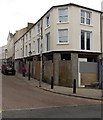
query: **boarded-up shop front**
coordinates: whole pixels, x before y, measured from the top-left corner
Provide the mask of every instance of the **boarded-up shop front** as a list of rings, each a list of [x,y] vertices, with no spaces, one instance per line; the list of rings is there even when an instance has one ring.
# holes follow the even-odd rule
[[[80,62],[80,67],[79,68],[80,76],[79,74],[80,79],[79,77],[80,83],[80,85],[90,85],[94,82],[98,82],[98,63],[94,62]]]

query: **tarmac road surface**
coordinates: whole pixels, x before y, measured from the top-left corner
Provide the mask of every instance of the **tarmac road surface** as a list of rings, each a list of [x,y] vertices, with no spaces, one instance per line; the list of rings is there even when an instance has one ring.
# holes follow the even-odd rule
[[[24,110],[4,111],[3,113],[3,117],[5,118],[99,118],[103,117],[101,115],[101,111],[99,103],[98,105],[91,105],[87,106],[89,105],[77,106],[70,106],[54,107],[47,108],[37,109],[30,109]],[[29,120],[31,119],[27,119]],[[94,120],[96,119],[92,119]]]
[[[100,102],[91,100],[84,99],[61,95],[45,91],[36,87],[30,86],[32,85],[26,84],[28,83],[24,81],[21,79],[16,78],[18,77],[12,76],[7,76],[3,75],[2,86],[2,108],[4,112],[9,111],[19,111],[24,110],[25,112],[26,108],[28,110],[35,109],[35,110],[39,109],[39,110],[51,108],[66,107],[78,106],[85,105],[83,106],[92,105],[96,105],[96,104],[100,105]]]

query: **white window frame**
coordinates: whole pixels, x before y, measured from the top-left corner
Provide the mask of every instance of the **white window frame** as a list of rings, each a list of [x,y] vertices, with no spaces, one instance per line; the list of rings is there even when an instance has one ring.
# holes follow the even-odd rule
[[[56,44],[69,44],[69,32],[68,28],[59,28],[58,31],[58,43]],[[60,42],[60,40],[59,37],[60,39],[59,35],[59,31],[64,31],[62,30],[67,30],[68,35],[67,36],[67,42]]]
[[[26,33],[26,43],[28,40],[28,33]]]
[[[80,9],[80,24],[87,25],[88,26],[92,26],[92,11],[87,10],[83,9]],[[90,24],[87,24],[87,19],[91,20],[90,21]],[[87,13],[90,13],[90,18],[87,17]],[[82,10],[84,12],[84,16],[81,15]],[[81,19],[84,19],[84,23],[81,22]]]
[[[37,34],[41,33],[40,32],[40,21],[37,25]]]
[[[32,48],[33,51],[35,51],[35,41],[33,41]]]
[[[21,53],[20,57],[22,58],[23,56],[23,48],[20,49]]]
[[[47,33],[47,34],[45,34],[45,39],[46,39],[46,42],[45,42],[46,43],[46,46],[45,47],[46,47],[46,51],[50,51],[50,32]],[[49,35],[49,41],[48,41],[47,36]],[[47,47],[47,46],[49,46]],[[48,41],[48,42],[47,42]],[[49,42],[49,43],[48,42]]]
[[[29,53],[31,50],[31,43],[29,43]]]
[[[31,30],[29,30],[29,40],[31,40]]]
[[[26,35],[24,35],[24,39],[25,43],[27,43],[26,39]]]
[[[80,33],[80,49],[84,51],[92,51],[92,35],[93,35],[92,31],[88,30],[86,30],[82,29]],[[87,42],[86,44],[87,40],[87,32],[91,33],[90,34],[90,50],[87,50]],[[84,43],[85,45],[83,50],[81,47],[81,34],[82,30],[84,33]]]
[[[68,7],[64,7],[62,8],[58,8],[58,23],[67,23],[69,20],[69,14],[68,10],[69,12]],[[59,12],[60,10],[64,10],[67,9],[67,17],[67,21],[60,21],[60,16]],[[65,15],[61,15],[61,17],[66,17]]]
[[[29,55],[28,54],[28,48],[26,44],[25,46],[25,56]]]
[[[37,41],[37,53],[40,53],[40,38],[38,38]],[[38,43],[38,41],[39,41],[39,42]]]
[[[50,25],[50,12],[46,17],[46,21],[45,19],[46,24],[46,28],[48,28]],[[48,18],[49,16],[49,20]]]

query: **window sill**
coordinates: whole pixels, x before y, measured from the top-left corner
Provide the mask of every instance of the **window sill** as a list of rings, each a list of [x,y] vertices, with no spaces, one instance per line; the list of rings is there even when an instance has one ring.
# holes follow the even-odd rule
[[[33,50],[32,53],[35,53],[35,50]]]
[[[30,41],[31,41],[31,37],[30,39],[27,40]]]
[[[80,23],[80,25],[86,26],[93,27],[93,25],[91,25]]]
[[[44,53],[49,53],[50,51],[49,49],[48,51],[46,50],[45,49]]]
[[[58,20],[57,24],[68,24],[69,22],[70,21],[64,22],[59,22]]]
[[[91,50],[85,50],[81,49],[81,51],[86,52],[94,52]]]
[[[51,27],[50,25],[46,27],[45,30],[46,30]]]
[[[41,33],[37,33],[36,36],[41,37]]]
[[[68,45],[70,43],[66,42],[68,43],[57,43],[57,45]]]

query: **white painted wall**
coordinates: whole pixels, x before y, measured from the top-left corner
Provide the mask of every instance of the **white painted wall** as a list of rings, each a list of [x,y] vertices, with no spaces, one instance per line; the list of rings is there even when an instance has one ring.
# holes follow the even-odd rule
[[[51,9],[42,19],[43,21],[43,27],[42,25],[43,31],[43,41],[42,39],[43,44],[42,53],[47,52],[46,49],[46,40],[45,35],[50,32],[50,51],[81,51],[81,47],[80,49],[81,43],[81,32],[82,28],[84,30],[92,31],[92,49],[89,51],[85,51],[88,52],[99,52],[100,54],[101,50],[100,52],[101,47],[100,42],[100,14],[99,12],[91,11],[89,12],[92,12],[92,25],[90,26],[80,24],[80,12],[81,8],[80,7],[72,6],[65,6],[68,7],[68,17],[69,19],[67,23],[58,23],[58,7],[56,8]],[[40,27],[41,25],[41,21],[38,21],[38,23],[33,26],[31,30],[31,40],[29,37],[29,31],[26,33],[28,37],[27,41],[26,39],[26,35],[24,35],[24,55],[23,57],[25,57],[29,56],[29,47],[28,48],[28,52],[27,50],[28,55],[26,56],[25,45],[30,46],[29,45],[31,42],[31,49],[32,55],[36,55],[38,54],[37,49],[37,39],[41,37],[40,34],[37,33],[37,24],[40,22]],[[58,44],[58,29],[60,29],[61,28],[68,28],[68,39],[69,43],[67,44]],[[20,48],[22,48],[23,47],[22,42],[21,43],[19,39],[15,45],[16,59],[19,58],[20,58],[23,56],[20,56]],[[46,17],[49,13],[50,15],[50,25],[47,29],[46,24]],[[21,45],[21,46],[19,45],[20,43]],[[87,8],[86,10],[88,10]]]

